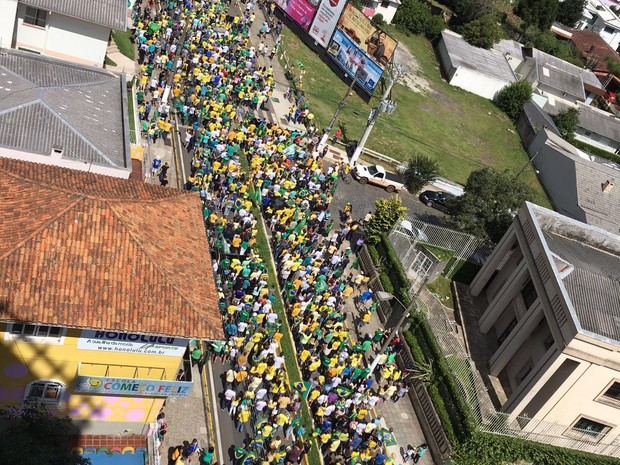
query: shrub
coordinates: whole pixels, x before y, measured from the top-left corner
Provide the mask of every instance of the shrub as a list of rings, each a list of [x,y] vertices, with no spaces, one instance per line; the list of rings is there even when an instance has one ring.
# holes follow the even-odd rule
[[[578,140],[574,139],[571,144],[580,149],[584,151],[600,157],[614,162],[620,164],[620,155],[615,154],[611,153],[599,148]]]
[[[502,30],[500,26],[493,15],[487,15],[467,23],[462,29],[462,36],[468,43],[476,47],[487,49],[489,49],[502,37]]]
[[[511,120],[517,121],[523,109],[524,104],[531,99],[532,91],[531,84],[527,81],[523,80],[509,84],[502,88],[494,97],[494,103],[503,111],[508,115]]]
[[[406,169],[404,173],[404,184],[408,191],[413,194],[417,193],[427,184],[435,180],[439,175],[440,169],[437,161],[425,155],[416,154],[408,161]]]
[[[390,231],[395,224],[407,214],[407,208],[403,206],[402,201],[398,195],[395,195],[386,199],[377,199],[375,202],[375,211],[370,222],[367,227],[367,242],[371,244],[377,244],[381,239],[381,235]]]
[[[372,22],[378,26],[383,26],[386,24],[383,15],[380,13],[376,13],[372,18]]]

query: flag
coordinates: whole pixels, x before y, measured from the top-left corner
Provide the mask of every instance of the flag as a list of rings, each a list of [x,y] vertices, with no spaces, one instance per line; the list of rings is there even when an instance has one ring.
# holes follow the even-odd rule
[[[256,205],[260,208],[262,202],[262,198],[261,194],[260,189],[254,189],[254,199],[256,203]]]

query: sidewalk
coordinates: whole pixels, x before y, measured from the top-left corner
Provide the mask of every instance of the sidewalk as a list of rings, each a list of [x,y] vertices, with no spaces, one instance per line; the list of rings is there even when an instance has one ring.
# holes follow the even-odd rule
[[[198,439],[201,450],[209,447],[208,439],[207,420],[205,412],[205,406],[202,376],[198,369],[197,365],[193,365],[192,370],[193,388],[187,397],[169,397],[163,409],[168,426],[168,431],[163,440],[161,448],[161,465],[168,465],[169,453],[174,447],[181,445],[187,446],[194,438]],[[200,464],[197,455],[191,463],[195,465]]]
[[[116,66],[110,65],[106,65],[105,68],[115,72],[128,74],[127,80],[130,81],[135,76],[137,63],[121,53],[113,39],[111,39],[106,51],[106,56],[111,60],[116,63]]]

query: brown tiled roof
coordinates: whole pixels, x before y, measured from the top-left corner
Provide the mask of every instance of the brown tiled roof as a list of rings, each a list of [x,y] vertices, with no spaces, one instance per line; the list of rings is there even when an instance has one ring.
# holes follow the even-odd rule
[[[600,35],[592,31],[578,30],[571,30],[572,35],[571,40],[584,60],[593,62],[592,71],[608,72],[607,60],[610,58],[620,63],[620,57],[605,41]]]
[[[223,339],[207,241],[200,211],[200,199],[183,191],[116,178],[0,157],[0,321],[27,321],[44,324],[211,339]]]

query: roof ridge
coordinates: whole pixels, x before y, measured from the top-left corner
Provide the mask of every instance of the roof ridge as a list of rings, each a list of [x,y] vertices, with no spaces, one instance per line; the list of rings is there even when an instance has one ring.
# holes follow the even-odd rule
[[[153,267],[159,271],[169,285],[177,291],[177,292],[187,304],[190,309],[199,317],[201,316],[201,312],[197,311],[185,293],[180,290],[178,285],[174,281],[170,279],[170,275],[167,270],[159,265],[158,261],[153,259],[147,248],[134,232],[133,228],[126,222],[122,214],[116,210],[115,206],[113,201],[106,201],[111,210],[115,215],[117,219],[121,222],[132,238],[139,246],[140,248],[153,264]]]
[[[27,236],[22,240],[16,244],[13,248],[9,250],[0,256],[0,262],[20,248],[29,241],[35,236],[39,234],[48,228],[52,224],[57,221],[69,211],[73,209],[78,203],[84,200],[84,196],[80,194],[73,193],[74,196],[80,196],[74,200],[75,201],[70,202],[68,206],[63,209],[55,216],[44,222],[37,228],[32,231],[32,233]]]

